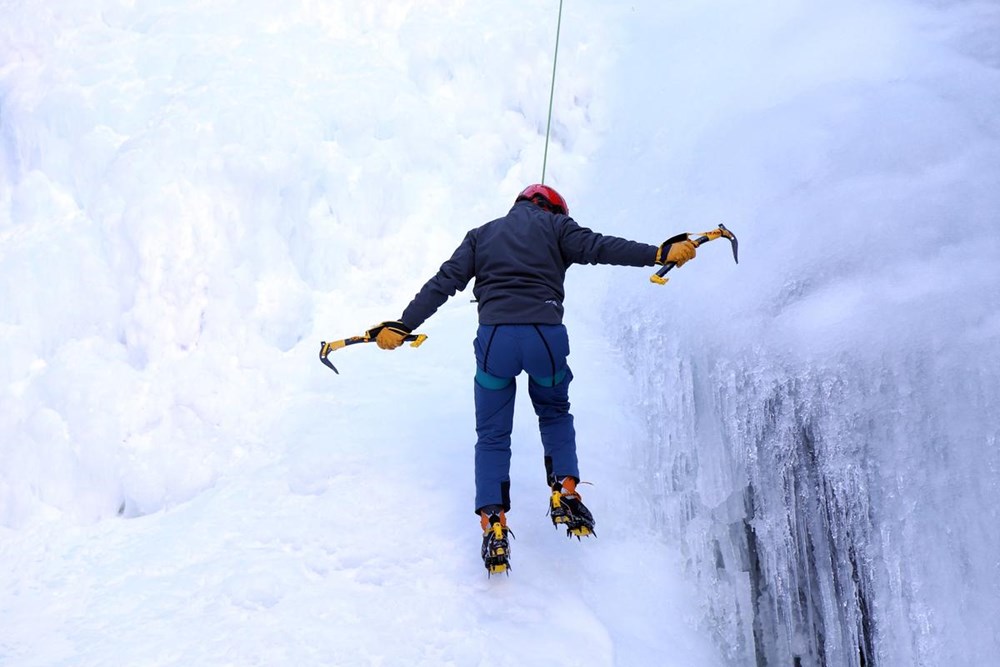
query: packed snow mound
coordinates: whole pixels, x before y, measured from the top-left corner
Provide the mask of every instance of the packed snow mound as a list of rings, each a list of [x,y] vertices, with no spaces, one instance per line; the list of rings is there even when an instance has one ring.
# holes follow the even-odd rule
[[[397,313],[470,227],[502,213],[525,183],[536,179],[542,153],[554,23],[525,24],[517,17],[540,10],[538,2],[479,8],[450,2],[414,3],[403,0],[360,7],[344,2],[174,4],[99,2],[59,9],[25,1],[10,5],[0,35],[0,196],[0,336],[7,353],[0,362],[3,398],[0,486],[0,525],[19,526],[36,516],[66,514],[75,521],[148,513],[190,498],[254,452],[269,448],[259,437],[279,405],[307,382],[300,367],[318,340],[350,335]],[[582,162],[596,138],[587,116],[593,89],[609,58],[587,44],[603,34],[593,6],[577,10],[573,21],[587,37],[567,42],[561,56],[567,68],[556,99],[563,110],[551,148],[554,175],[571,188],[583,178]]]

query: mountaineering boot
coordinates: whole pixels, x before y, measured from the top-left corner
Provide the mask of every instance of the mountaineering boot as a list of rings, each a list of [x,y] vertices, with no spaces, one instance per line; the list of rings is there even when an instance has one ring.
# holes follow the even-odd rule
[[[506,518],[502,508],[490,506],[482,509],[480,513],[483,536],[481,555],[489,576],[505,572],[509,575],[510,568],[510,554],[508,536],[514,537],[506,524]]]
[[[557,481],[552,484],[552,493],[550,497],[550,515],[554,526],[566,525],[567,531],[567,537],[575,536],[579,539],[583,536],[596,535],[593,515],[583,503],[579,494],[576,490],[576,480],[571,477],[566,477],[561,482]]]

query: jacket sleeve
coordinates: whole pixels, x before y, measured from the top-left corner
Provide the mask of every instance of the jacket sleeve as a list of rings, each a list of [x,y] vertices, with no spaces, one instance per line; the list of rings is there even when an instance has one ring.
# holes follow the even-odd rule
[[[412,330],[420,326],[444,304],[455,293],[464,289],[475,273],[475,237],[472,230],[468,233],[450,258],[442,265],[437,273],[423,286],[403,312],[400,320]]]
[[[561,252],[568,265],[572,263],[589,264],[607,264],[642,267],[654,265],[658,247],[614,236],[603,235],[581,226],[568,216],[560,216],[559,242]]]

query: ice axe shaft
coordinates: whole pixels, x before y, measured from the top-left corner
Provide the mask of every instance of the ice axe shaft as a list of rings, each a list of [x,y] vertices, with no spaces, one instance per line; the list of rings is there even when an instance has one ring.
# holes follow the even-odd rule
[[[696,247],[715,239],[722,237],[727,238],[731,243],[734,259],[738,265],[738,241],[735,235],[722,224],[720,223],[716,229],[703,233],[699,236],[691,240]],[[661,267],[657,272],[650,277],[651,282],[661,285],[665,285],[668,281],[664,276],[677,265],[675,262],[668,262]],[[690,237],[690,234],[683,234],[673,238],[683,240],[681,237]]]
[[[343,339],[330,342],[321,341],[321,346],[319,354],[319,358],[321,362],[336,373],[340,373],[333,364],[329,361],[328,355],[333,351],[340,349],[344,347],[361,343],[369,343],[374,342],[382,328],[381,326],[376,326],[366,331],[363,335],[350,337]],[[423,334],[409,334],[404,337],[404,342],[409,342],[411,347],[418,347],[426,340],[427,336]]]

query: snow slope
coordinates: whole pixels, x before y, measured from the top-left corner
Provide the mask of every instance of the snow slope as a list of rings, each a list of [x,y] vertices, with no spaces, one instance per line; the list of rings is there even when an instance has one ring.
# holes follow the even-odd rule
[[[388,355],[368,346],[335,353],[339,377],[316,362],[319,340],[351,335],[398,312],[471,226],[502,213],[540,169],[555,14],[552,3],[376,2],[98,2],[90,3],[7,2],[0,32],[0,455],[0,665],[436,665],[543,664],[571,656],[578,665],[719,664],[675,554],[657,535],[642,529],[626,490],[635,479],[620,451],[622,441],[639,435],[621,398],[627,378],[603,341],[597,313],[574,314],[574,394],[588,502],[598,518],[599,539],[571,543],[548,523],[539,439],[527,404],[519,405],[514,466],[513,576],[488,580],[479,557],[479,529],[472,511],[471,343],[475,310],[462,294],[426,325],[427,344]],[[549,178],[572,199],[595,178],[589,159],[608,123],[600,99],[613,67],[608,26],[621,19],[591,2],[574,7],[566,18]],[[602,276],[575,282],[580,306]]]
[[[592,417],[584,451],[600,479],[588,497],[601,520],[600,537],[585,544],[567,540],[545,517],[538,444],[528,424],[520,424],[515,469],[513,575],[488,580],[478,558],[478,534],[470,506],[468,415],[445,380],[468,383],[467,369],[458,369],[443,344],[419,361],[439,368],[438,377],[385,391],[379,398],[394,406],[417,400],[444,407],[418,415],[379,412],[368,395],[337,400],[330,392],[305,393],[288,403],[270,435],[278,450],[272,462],[222,478],[192,500],[141,518],[77,526],[51,521],[4,535],[3,558],[10,565],[4,586],[5,664],[334,664],[536,664],[560,659],[569,650],[579,651],[582,665],[637,664],[658,655],[663,664],[714,664],[712,647],[692,627],[693,605],[672,553],[655,539],[629,531],[630,508],[615,500],[626,477],[596,448],[614,444],[613,431]],[[577,404],[579,412],[596,411],[614,398],[595,390]]]

